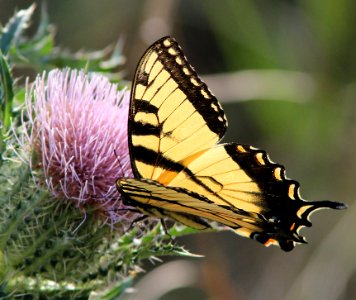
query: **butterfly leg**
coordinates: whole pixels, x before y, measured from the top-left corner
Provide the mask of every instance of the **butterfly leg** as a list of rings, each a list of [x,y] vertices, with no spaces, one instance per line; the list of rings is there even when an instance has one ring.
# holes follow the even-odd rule
[[[141,216],[140,216],[133,220],[127,230],[128,231],[132,230],[134,226],[134,224],[135,224],[144,220],[148,218],[148,216],[147,215],[143,215]]]
[[[174,238],[169,234],[167,225],[163,218],[161,218],[160,221],[163,229],[165,233],[169,238],[172,242]]]

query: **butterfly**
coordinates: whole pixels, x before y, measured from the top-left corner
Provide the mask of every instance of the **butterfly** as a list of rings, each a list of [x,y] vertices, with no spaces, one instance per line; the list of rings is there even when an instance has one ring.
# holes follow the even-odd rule
[[[125,204],[138,210],[145,215],[171,219],[190,227],[203,230],[211,227],[210,221],[218,222],[242,236],[250,238],[267,246],[274,244],[286,251],[292,250],[297,243],[307,243],[300,233],[301,228],[312,226],[309,217],[313,211],[324,208],[341,209],[346,207],[343,203],[328,201],[306,201],[300,198],[298,182],[286,178],[284,167],[271,161],[265,151],[246,145],[234,143],[218,144],[227,129],[227,120],[221,105],[188,62],[177,42],[172,37],[163,37],[149,47],[140,60],[135,73],[131,94],[128,127],[128,136],[130,157],[134,178],[119,178],[116,184]]]

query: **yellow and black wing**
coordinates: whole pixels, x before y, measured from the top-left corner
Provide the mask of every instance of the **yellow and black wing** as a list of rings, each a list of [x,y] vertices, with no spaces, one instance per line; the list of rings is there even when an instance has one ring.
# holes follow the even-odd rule
[[[210,148],[220,140],[226,131],[227,123],[225,115],[219,103],[188,63],[180,47],[174,39],[167,37],[159,40],[150,47],[141,59],[137,68],[131,94],[129,129],[129,142],[132,168],[136,177],[158,180],[163,172],[170,170],[179,171],[183,166],[180,162],[192,156],[198,156],[201,150]]]
[[[284,167],[270,161],[265,152],[246,145],[234,144],[223,144],[207,150],[176,176],[168,186],[149,179],[122,179],[118,181],[118,187],[127,204],[134,206],[143,212],[161,218],[168,217],[193,228],[202,229],[209,227],[205,220],[216,221],[229,227],[240,235],[253,239],[267,246],[273,244],[286,251],[291,251],[296,243],[306,243],[300,232],[301,228],[311,226],[309,219],[310,214],[314,211],[321,208],[329,208],[340,209],[346,207],[340,203],[328,201],[308,202],[301,199],[298,192],[299,186],[298,182],[286,178]]]
[[[117,182],[118,189],[123,196],[125,204],[133,206],[144,213],[161,218],[168,217],[186,225],[200,229],[209,227],[207,220],[219,222],[231,228],[240,235],[251,238],[266,245],[276,244],[286,251],[292,250],[295,243],[305,243],[304,238],[298,233],[303,226],[311,226],[309,219],[311,213],[320,208],[346,208],[343,204],[329,201],[307,202],[299,198],[299,183],[286,178],[284,167],[270,161],[265,152],[246,145],[234,144],[217,144],[225,132],[227,124],[224,113],[218,102],[188,63],[180,48],[174,39],[167,37],[156,42],[146,51],[137,68],[131,98],[129,125],[129,140],[131,163],[135,175],[134,179],[120,178]]]

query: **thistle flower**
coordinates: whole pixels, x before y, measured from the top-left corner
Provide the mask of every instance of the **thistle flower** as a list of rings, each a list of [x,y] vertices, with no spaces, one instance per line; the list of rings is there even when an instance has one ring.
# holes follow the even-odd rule
[[[131,224],[135,215],[121,210],[122,205],[120,196],[115,187],[115,181],[120,176],[132,176],[131,172],[127,142],[128,92],[118,92],[116,86],[100,75],[87,76],[84,72],[54,70],[37,78],[31,88],[27,88],[25,117],[29,120],[23,124],[23,135],[19,129],[14,127],[13,133],[20,132],[17,139],[21,145],[8,143],[7,158],[0,168],[0,283],[0,296],[27,293],[34,295],[48,295],[53,293],[53,287],[65,297],[66,293],[87,294],[93,290],[125,276],[125,271],[135,269],[135,265],[122,263],[133,254],[121,250],[122,229]],[[114,230],[109,226],[103,226],[103,218],[98,218],[96,212],[105,217],[104,221],[116,225]],[[15,155],[19,152],[30,158],[20,162]],[[126,238],[126,243],[131,241]],[[116,241],[115,247],[112,240]]]
[[[127,125],[129,98],[127,92],[117,92],[117,87],[100,75],[87,76],[84,72],[55,70],[38,77],[31,88],[27,88],[25,122],[21,128],[15,127],[2,155],[7,157],[0,166],[0,261],[0,297],[11,297],[29,295],[42,299],[61,298],[88,298],[90,294],[106,293],[105,287],[113,286],[114,294],[121,293],[140,269],[138,264],[142,259],[165,255],[190,255],[186,250],[167,241],[163,229],[159,226],[152,226],[155,222],[149,224],[144,232],[137,228],[124,232],[137,216],[122,209],[122,200],[115,187],[116,178],[132,176],[127,143]],[[188,233],[174,227],[170,230],[173,237]],[[105,217],[104,221],[114,226],[106,226],[96,212]],[[20,144],[16,144],[15,131]],[[22,162],[18,159],[21,152]],[[113,295],[111,289],[108,294]]]
[[[28,113],[32,130],[29,139],[38,157],[38,164],[32,168],[42,167],[46,184],[51,192],[56,198],[63,199],[73,202],[75,206],[85,211],[89,208],[93,208],[103,213],[112,224],[123,220],[123,213],[119,211],[122,205],[120,196],[115,186],[116,179],[121,176],[132,176],[127,141],[127,125],[129,98],[129,91],[118,92],[116,84],[111,84],[105,77],[97,75],[86,76],[84,72],[55,70],[46,75],[37,78],[32,88],[27,94],[26,100]],[[30,101],[33,94],[34,104]]]

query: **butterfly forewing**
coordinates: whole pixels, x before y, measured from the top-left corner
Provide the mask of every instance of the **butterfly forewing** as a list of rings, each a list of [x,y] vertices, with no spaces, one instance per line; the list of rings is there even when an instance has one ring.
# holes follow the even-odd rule
[[[163,38],[151,46],[142,58],[137,68],[131,99],[131,117],[129,121],[130,154],[133,168],[136,176],[157,180],[164,171],[178,172],[183,168],[178,162],[198,152],[202,149],[210,148],[218,142],[224,134],[226,129],[226,117],[217,100],[199,78],[194,70],[188,63],[178,44],[171,38]]]
[[[210,200],[199,194],[182,188],[171,187],[165,186],[155,181],[144,179],[125,179],[118,182],[119,191],[124,195],[125,199],[129,201],[144,212],[148,210],[150,213],[160,217],[164,216],[168,212],[174,212],[176,216],[183,215],[192,221],[192,217],[202,218],[221,223],[235,229],[242,227],[246,227],[254,231],[263,231],[258,225],[256,215],[237,209],[233,209],[230,207],[219,206],[215,204]]]

